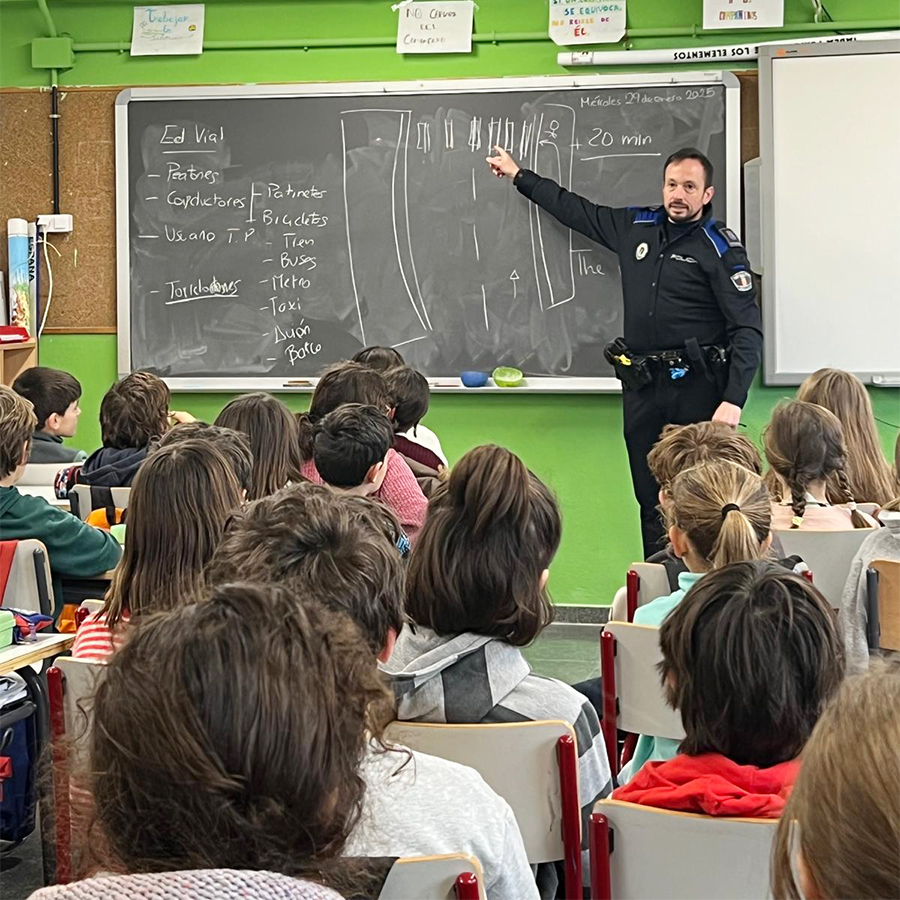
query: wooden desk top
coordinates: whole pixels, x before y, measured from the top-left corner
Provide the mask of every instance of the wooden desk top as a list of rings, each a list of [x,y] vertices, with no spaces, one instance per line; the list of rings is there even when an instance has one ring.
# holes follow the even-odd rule
[[[70,649],[74,641],[75,634],[38,634],[36,641],[10,645],[0,651],[0,675],[7,674]]]

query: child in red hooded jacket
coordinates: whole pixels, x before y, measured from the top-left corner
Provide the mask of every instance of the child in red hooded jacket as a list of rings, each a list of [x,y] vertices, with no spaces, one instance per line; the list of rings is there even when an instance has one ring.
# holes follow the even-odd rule
[[[631,782],[614,792],[613,798],[660,808],[719,816],[779,818],[799,769],[799,755],[819,716],[844,676],[843,650],[830,605],[808,581],[769,561],[735,563],[703,577],[666,619],[660,631],[662,681],[670,704],[680,711],[686,736],[676,757],[664,762],[647,762]]]

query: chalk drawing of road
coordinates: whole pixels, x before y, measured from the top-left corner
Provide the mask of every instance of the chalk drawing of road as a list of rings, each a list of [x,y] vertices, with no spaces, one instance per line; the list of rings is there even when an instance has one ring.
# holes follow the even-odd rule
[[[559,241],[559,230],[551,225],[555,220],[534,204],[529,204],[529,219],[534,273],[540,307],[545,313],[570,301],[575,297],[574,255],[571,229],[566,230],[566,247],[556,246]],[[557,103],[543,103],[531,118],[532,134],[529,167],[533,170],[554,179],[564,188],[572,190],[572,175],[576,142],[576,112],[571,106]]]
[[[341,112],[341,132],[343,167],[343,199],[351,283],[363,344],[402,346],[427,338],[433,329],[423,298],[412,247],[408,187],[408,157],[411,110],[359,108]],[[398,304],[397,298],[405,298],[407,302]]]

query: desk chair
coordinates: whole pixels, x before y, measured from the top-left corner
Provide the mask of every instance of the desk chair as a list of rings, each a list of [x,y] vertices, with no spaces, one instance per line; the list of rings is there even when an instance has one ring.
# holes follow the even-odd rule
[[[92,709],[92,698],[99,679],[103,675],[105,664],[61,656],[47,672],[50,708],[55,831],[56,835],[56,879],[58,884],[66,884],[72,879],[72,817],[70,787],[70,768],[84,761],[88,752]]]
[[[386,739],[413,749],[469,766],[477,771],[491,788],[509,803],[520,829],[528,861],[532,864],[564,860],[565,876],[565,897],[569,900],[581,900],[583,894],[577,748],[574,731],[570,724],[560,721],[538,721],[503,724],[444,724],[393,722],[386,731]]]
[[[801,557],[813,573],[815,586],[835,609],[840,608],[843,591],[853,559],[863,541],[876,529],[853,529],[837,531],[789,529],[773,531],[780,539],[787,555],[796,555]]]
[[[867,572],[867,625],[868,643],[870,650],[900,651],[900,561],[877,560],[872,562]]]
[[[611,606],[609,620],[632,622],[635,610],[640,606],[644,605],[659,597],[668,595],[672,592],[665,567],[657,563],[636,562],[631,565],[626,576],[626,586],[618,591]]]
[[[620,761],[617,750],[617,731],[621,729],[633,735],[646,734],[681,741],[685,736],[680,714],[667,704],[660,680],[657,664],[662,658],[657,627],[620,622],[608,622],[601,636],[601,665],[603,696],[603,718],[601,725],[613,775],[618,774],[621,767],[632,755],[636,739],[626,741],[626,751]]]
[[[449,854],[436,856],[401,858],[396,860],[390,870],[377,900],[455,900],[486,900],[483,875],[480,863],[476,858],[463,854]]]
[[[17,542],[8,580],[0,604],[4,608],[11,607],[52,616],[55,610],[55,603],[48,555],[45,545],[34,538]],[[13,542],[1,542],[8,545]]]
[[[85,522],[93,510],[108,507],[117,507],[122,510],[128,508],[131,488],[125,487],[106,488],[81,484],[77,484],[69,492],[69,496],[72,512]]]
[[[72,463],[28,463],[25,467],[24,472],[16,485],[20,490],[22,486],[30,487],[32,486],[53,487],[56,475],[64,468],[71,467]]]
[[[591,859],[591,895],[594,900],[650,900],[766,900],[769,896],[769,859],[778,820],[767,819],[714,817],[669,811],[605,798],[596,804],[589,823]]]

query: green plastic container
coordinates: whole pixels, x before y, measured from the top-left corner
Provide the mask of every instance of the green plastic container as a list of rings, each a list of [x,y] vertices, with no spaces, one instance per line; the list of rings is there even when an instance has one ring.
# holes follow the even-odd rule
[[[12,644],[13,640],[13,633],[15,622],[15,617],[13,613],[7,610],[0,610],[0,649],[4,648]]]
[[[492,377],[496,386],[501,387],[515,387],[520,386],[523,382],[523,374],[519,369],[511,367],[496,367],[492,373]]]

